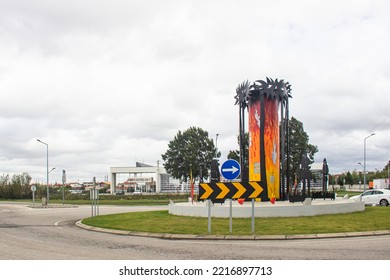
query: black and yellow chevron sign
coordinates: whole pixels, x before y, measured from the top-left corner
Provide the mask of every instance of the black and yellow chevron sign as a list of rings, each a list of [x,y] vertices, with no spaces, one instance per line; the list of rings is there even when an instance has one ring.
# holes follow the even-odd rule
[[[260,182],[219,182],[215,183],[201,183],[199,186],[199,200],[205,200],[209,199],[213,200],[234,199],[242,198],[247,199],[251,199],[260,198],[263,191],[263,189],[260,184]]]

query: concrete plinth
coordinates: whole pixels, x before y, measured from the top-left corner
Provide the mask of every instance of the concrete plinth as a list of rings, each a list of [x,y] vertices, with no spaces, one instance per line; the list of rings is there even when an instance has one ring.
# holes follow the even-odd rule
[[[357,202],[346,199],[337,198],[336,200],[312,200],[311,203],[291,203],[287,201],[278,201],[274,204],[267,202],[255,202],[255,206],[254,213],[255,217],[287,217],[310,216],[356,212],[365,210],[364,202]],[[187,203],[171,203],[169,206],[169,213],[174,215],[185,216],[208,217],[208,208],[206,202],[189,202]],[[232,202],[232,216],[235,218],[248,218],[252,217],[252,202],[246,202],[242,205],[235,201]],[[211,208],[211,217],[229,218],[230,212],[229,201],[223,204],[214,204]]]

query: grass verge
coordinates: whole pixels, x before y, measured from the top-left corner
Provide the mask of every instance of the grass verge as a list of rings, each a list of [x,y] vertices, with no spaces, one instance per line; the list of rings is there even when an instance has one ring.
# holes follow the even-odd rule
[[[390,230],[390,207],[366,207],[366,211],[346,214],[325,215],[309,217],[267,218],[255,218],[255,235],[280,235],[303,234],[333,233],[340,232],[355,232],[385,230]],[[84,219],[82,223],[92,226],[113,229],[142,232],[207,235],[208,223],[207,218],[177,216],[171,215],[166,211],[153,211],[147,212],[126,213],[107,215]],[[233,227],[233,235],[251,235],[251,218],[234,218],[232,223]],[[229,235],[229,218],[212,218],[212,234],[223,235]]]

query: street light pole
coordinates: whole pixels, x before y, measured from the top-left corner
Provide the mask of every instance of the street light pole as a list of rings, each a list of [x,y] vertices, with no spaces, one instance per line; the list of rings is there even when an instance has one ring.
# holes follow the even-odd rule
[[[370,137],[375,135],[375,133],[373,133],[368,136],[364,138],[364,168],[363,172],[364,178],[364,193],[366,190],[366,140]]]
[[[46,193],[47,191],[46,198],[46,205],[50,204],[49,203],[49,165],[48,148],[48,144],[44,142],[39,139],[37,139],[37,141],[45,145],[47,150],[46,156],[47,154],[47,171],[46,169],[47,173],[47,182]]]

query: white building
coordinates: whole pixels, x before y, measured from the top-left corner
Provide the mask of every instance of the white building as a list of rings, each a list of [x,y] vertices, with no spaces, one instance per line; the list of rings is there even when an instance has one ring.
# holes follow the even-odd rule
[[[189,187],[187,183],[182,183],[178,180],[170,176],[163,167],[147,165],[142,163],[137,162],[135,167],[110,167],[111,181],[111,193],[113,194],[118,191],[128,193],[138,193],[142,192],[151,193],[182,193],[189,192]]]

